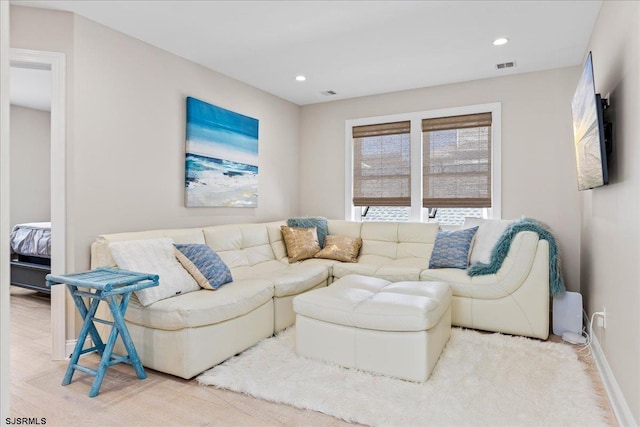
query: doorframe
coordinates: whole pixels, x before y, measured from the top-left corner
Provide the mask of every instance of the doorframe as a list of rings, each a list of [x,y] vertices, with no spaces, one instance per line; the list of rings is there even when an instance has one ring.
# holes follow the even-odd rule
[[[50,70],[52,79],[50,144],[51,156],[51,221],[52,225],[51,260],[51,270],[53,274],[66,274],[66,128],[66,59],[64,53],[10,48],[10,67],[19,67],[43,69]],[[52,359],[57,360],[66,359],[74,343],[72,339],[67,343],[66,334],[66,295],[65,286],[53,286],[51,290],[51,315]],[[7,197],[3,195],[3,203],[8,202]]]
[[[9,190],[9,129],[10,125],[9,76],[9,24],[9,3],[0,1],[0,350],[2,354],[0,358],[0,418],[4,419],[9,416],[10,396],[9,390],[10,380],[10,356],[8,358],[10,337],[10,276],[9,269],[10,265],[9,234],[10,229]]]

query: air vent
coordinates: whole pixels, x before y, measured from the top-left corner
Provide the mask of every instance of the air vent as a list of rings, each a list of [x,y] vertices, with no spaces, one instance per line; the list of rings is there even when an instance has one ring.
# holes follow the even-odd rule
[[[515,62],[511,61],[512,62],[508,62],[497,64],[496,63],[496,68],[500,70],[501,69],[511,68],[515,66]]]
[[[331,90],[329,90],[321,92],[322,95],[327,96],[333,96],[337,94],[335,91]]]

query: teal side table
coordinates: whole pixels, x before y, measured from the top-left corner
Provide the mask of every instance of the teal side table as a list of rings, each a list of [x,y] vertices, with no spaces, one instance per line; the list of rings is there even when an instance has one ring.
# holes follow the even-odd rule
[[[89,397],[95,397],[98,393],[108,367],[121,363],[128,363],[132,365],[139,379],[145,379],[146,375],[124,320],[124,315],[133,291],[159,285],[159,277],[155,275],[105,268],[99,268],[91,271],[66,275],[59,275],[47,274],[46,279],[46,285],[51,286],[59,284],[66,284],[80,314],[84,320],[81,330],[62,383],[63,387],[70,384],[75,371],[78,370],[96,377],[89,393]],[[78,364],[80,355],[95,351],[101,355],[101,360],[97,370]],[[113,317],[113,321],[96,318],[95,315],[100,301],[106,301]],[[112,326],[106,345],[102,340],[95,326],[95,322]],[[118,335],[120,334],[128,355],[119,355],[112,353]],[[87,335],[91,336],[94,346],[83,350]],[[88,299],[89,303],[85,303],[83,297]],[[79,291],[79,287],[87,289]]]

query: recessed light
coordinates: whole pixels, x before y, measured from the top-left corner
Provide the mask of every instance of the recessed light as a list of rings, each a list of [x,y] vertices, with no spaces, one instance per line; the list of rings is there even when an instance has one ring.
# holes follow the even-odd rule
[[[493,45],[498,46],[506,44],[509,40],[506,38],[497,38],[497,39],[493,41]]]
[[[306,77],[303,75],[299,75],[295,77],[296,81],[297,81],[301,82],[306,80]]]

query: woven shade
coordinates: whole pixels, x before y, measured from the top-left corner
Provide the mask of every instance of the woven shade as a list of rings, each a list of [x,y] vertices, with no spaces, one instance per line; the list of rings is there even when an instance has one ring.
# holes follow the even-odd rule
[[[478,114],[474,114],[458,116],[444,117],[429,119],[423,119],[422,124],[422,128],[423,132],[432,131],[470,128],[479,127],[490,127],[492,123],[492,118],[491,113],[482,113]]]
[[[410,133],[410,121],[402,121],[404,122],[399,122],[358,126],[352,128],[353,138],[359,138],[379,136]]]
[[[410,177],[410,121],[393,123],[353,127],[354,149],[353,206],[410,206]]]
[[[475,114],[422,120],[423,136],[423,207],[469,207],[482,208],[491,207],[491,113]]]

